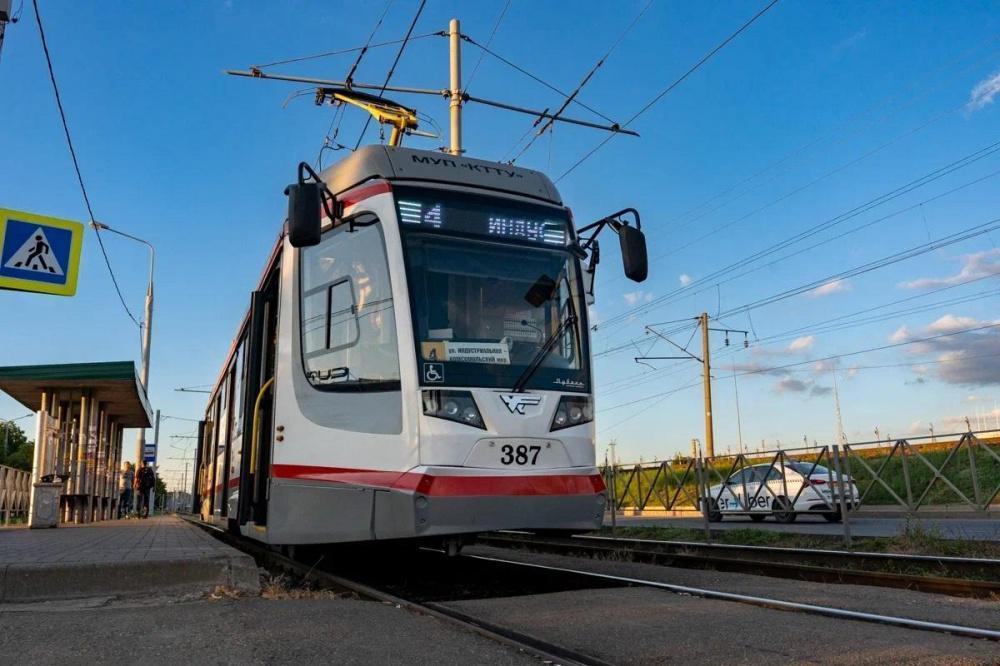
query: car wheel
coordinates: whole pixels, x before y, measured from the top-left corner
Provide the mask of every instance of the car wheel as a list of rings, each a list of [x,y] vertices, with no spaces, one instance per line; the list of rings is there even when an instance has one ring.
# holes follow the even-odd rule
[[[720,522],[722,519],[722,514],[711,500],[703,501],[703,512],[709,523],[710,522]]]
[[[841,522],[841,515],[839,510],[832,512],[825,512],[822,514],[826,521],[833,523]]]
[[[792,509],[791,501],[784,497],[777,497],[772,504],[772,510],[776,521],[783,524],[788,524],[792,523],[796,520],[797,515]]]
[[[758,523],[763,521],[766,517],[765,515],[759,514],[750,514],[750,517],[753,522],[757,522]]]

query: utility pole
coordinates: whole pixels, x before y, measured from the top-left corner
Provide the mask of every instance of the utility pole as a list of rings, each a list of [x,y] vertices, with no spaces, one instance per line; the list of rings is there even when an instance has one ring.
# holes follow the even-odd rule
[[[714,426],[712,412],[712,400],[710,366],[710,354],[709,337],[708,314],[703,312],[699,318],[702,334],[703,389],[704,396],[706,453],[709,458],[714,457]]]
[[[733,365],[733,373],[734,393],[735,397],[739,448],[740,454],[742,455],[746,453],[742,436],[741,414],[737,380],[736,378],[735,363]]]
[[[709,323],[709,315],[704,312],[695,318],[702,333],[702,356],[698,357],[665,336],[650,325],[645,326],[646,331],[657,336],[683,352],[686,356],[643,356],[634,358],[637,363],[652,360],[692,359],[702,363],[703,369],[703,382],[705,425],[705,457],[714,457],[714,430],[712,410],[710,343],[710,331],[724,332],[726,347],[730,344],[729,333],[742,333],[744,337],[743,347],[748,348],[747,331],[734,329],[720,328],[710,328]],[[740,431],[740,440],[742,436]]]
[[[461,69],[461,40],[460,23],[458,19],[452,18],[449,24],[450,68],[450,146],[448,152],[452,155],[459,156],[463,153],[462,146],[461,116],[462,110]]]
[[[149,394],[149,369],[151,336],[153,312],[153,284],[155,261],[155,250],[151,243],[128,233],[120,231],[100,222],[92,221],[90,225],[98,231],[107,231],[143,244],[149,249],[149,264],[147,290],[145,299],[142,338],[142,360],[140,372],[140,381],[148,400]],[[137,430],[135,464],[137,469],[142,460],[144,443],[145,429],[141,428]]]
[[[929,426],[931,441],[933,444],[936,440],[935,441],[934,427],[932,421],[929,425]]]
[[[847,443],[846,435],[843,428],[842,417],[839,396],[839,391],[836,370],[834,370],[833,373],[834,391],[835,403],[835,414],[837,430],[837,440],[840,445],[846,445]]]

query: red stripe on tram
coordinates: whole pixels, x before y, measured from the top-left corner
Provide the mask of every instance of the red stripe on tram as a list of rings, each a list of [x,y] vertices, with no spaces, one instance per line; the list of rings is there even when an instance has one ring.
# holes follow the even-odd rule
[[[407,490],[433,496],[528,496],[597,494],[605,490],[603,479],[599,474],[583,475],[574,474],[471,476],[440,476],[418,473],[276,464],[272,468],[272,473],[275,478],[291,479],[376,486],[400,490]]]

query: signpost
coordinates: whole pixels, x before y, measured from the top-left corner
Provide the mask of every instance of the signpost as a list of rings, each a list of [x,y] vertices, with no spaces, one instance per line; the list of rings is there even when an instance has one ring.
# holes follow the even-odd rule
[[[76,291],[84,226],[78,222],[24,212],[0,208],[0,289],[26,291],[66,296],[74,296]]]

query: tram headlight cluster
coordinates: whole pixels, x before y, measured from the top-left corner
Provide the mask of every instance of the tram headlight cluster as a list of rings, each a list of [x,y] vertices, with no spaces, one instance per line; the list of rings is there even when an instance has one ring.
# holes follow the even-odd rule
[[[559,402],[551,424],[550,431],[555,431],[593,421],[593,406],[590,396],[563,396]]]
[[[426,415],[453,421],[485,430],[485,425],[471,392],[465,391],[443,390],[430,390],[422,392],[423,410]]]

